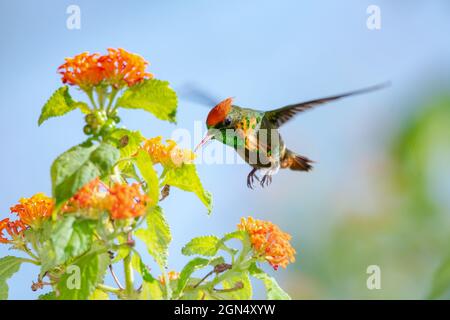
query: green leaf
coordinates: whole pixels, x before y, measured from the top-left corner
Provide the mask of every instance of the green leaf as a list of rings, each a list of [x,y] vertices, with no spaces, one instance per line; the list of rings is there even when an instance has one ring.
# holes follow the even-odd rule
[[[141,144],[145,139],[139,131],[134,131],[122,128],[118,128],[113,130],[110,134],[108,138],[115,140],[118,145],[122,159],[125,158],[129,158],[135,154],[139,149]],[[120,144],[124,142],[128,142],[122,146]],[[126,162],[119,164],[122,166],[126,164]]]
[[[272,300],[291,300],[290,296],[279,286],[275,279],[267,274],[255,265],[257,263],[253,263],[248,270],[253,277],[262,281],[266,289],[267,299]]]
[[[428,296],[428,299],[436,299],[443,298],[450,290],[450,257],[447,257],[440,266],[435,273],[433,278],[431,291]]]
[[[219,264],[225,263],[225,259],[221,256],[217,256],[215,257],[210,259],[209,261],[209,265],[214,266],[214,267]]]
[[[39,295],[38,300],[54,300],[58,299],[56,297],[56,293],[54,291],[50,291],[52,292],[49,292],[45,294]]]
[[[136,236],[145,243],[149,252],[160,266],[167,267],[168,247],[172,239],[169,226],[166,221],[162,209],[159,207],[154,207],[147,215],[147,229],[140,229],[136,230]]]
[[[58,300],[87,300],[93,293],[97,284],[102,282],[107,268],[110,263],[109,255],[105,250],[95,249],[77,259],[72,265],[67,268],[65,273],[61,277],[57,285],[59,293]]]
[[[120,98],[119,98],[117,103],[120,107],[132,109],[142,109],[151,113],[158,118],[162,120],[166,120],[172,122],[176,122],[177,98],[175,91],[170,88],[168,82],[154,79],[148,79],[132,87],[128,88]]]
[[[181,189],[182,190],[195,193],[206,207],[208,210],[208,214],[210,214],[212,210],[212,197],[210,193],[204,190],[197,173],[196,168],[194,164],[184,164],[180,167],[177,167],[169,169],[165,172],[164,176],[164,180],[161,185],[167,184]]]
[[[76,103],[75,101],[74,107],[79,108],[83,114],[88,114],[92,112],[92,111],[86,102],[77,101]]]
[[[88,300],[109,300],[109,294],[99,289],[95,289],[91,295],[89,296]]]
[[[131,247],[127,245],[120,245],[112,261],[113,264],[118,262],[122,260],[127,257],[130,253],[131,249]],[[127,239],[127,236],[123,234],[121,234],[117,236],[117,239],[119,244],[123,244],[126,243]],[[131,256],[134,257],[135,255]]]
[[[138,153],[136,157],[136,164],[142,176],[146,183],[147,193],[150,199],[150,206],[154,206],[158,203],[160,194],[159,187],[159,180],[158,175],[156,171],[153,166],[151,159],[149,155],[146,151],[141,149]]]
[[[224,235],[217,244],[217,249],[222,249],[232,254],[237,254],[238,250],[231,248],[227,247],[225,244],[226,242],[231,240],[234,239],[240,240],[242,243],[242,251],[245,252],[249,252],[251,249],[251,244],[250,239],[248,233],[244,231],[239,230],[237,231],[231,232]]]
[[[218,292],[214,295],[220,295],[223,299],[232,300],[248,300],[252,298],[252,286],[250,281],[248,272],[242,272],[242,273],[234,275],[226,279],[222,282],[223,289],[227,290],[229,289],[232,291],[226,292]],[[242,285],[242,288],[234,290],[237,285]]]
[[[180,296],[189,280],[191,276],[195,271],[205,267],[209,265],[210,261],[210,260],[203,258],[197,257],[192,260],[186,264],[186,265],[181,272],[178,280],[178,284],[176,290],[175,289],[174,296],[176,297]]]
[[[142,260],[138,254],[134,254],[132,257],[132,264],[134,269],[138,271],[141,275],[144,281],[142,285],[142,290],[139,299],[144,300],[162,300],[164,297],[160,282],[152,276],[150,272],[148,267],[142,262]]]
[[[182,296],[178,298],[181,300],[204,300],[207,296],[208,298],[207,292],[206,292],[202,290],[192,290],[190,291],[184,292]],[[198,282],[199,280],[200,279],[195,280]]]
[[[220,241],[223,243],[233,239],[237,239],[242,241],[245,242],[250,242],[249,238],[248,233],[244,231],[239,230],[237,231],[231,232],[224,235],[222,239]]]
[[[74,215],[63,216],[62,219],[50,224],[45,231],[49,236],[40,252],[45,259],[43,259],[41,272],[44,272],[56,266],[64,263],[70,259],[74,258],[86,252],[91,248],[96,222],[91,220],[77,219]]]
[[[4,300],[8,299],[8,289],[7,280],[13,276],[19,269],[23,259],[17,257],[11,256],[6,256],[0,259],[0,300]]]
[[[220,240],[217,236],[203,236],[199,237],[194,238],[187,244],[182,248],[182,254],[189,256],[196,254],[206,256],[215,256],[219,248],[217,245]]]
[[[79,107],[83,110],[86,107],[81,103],[74,101],[70,95],[67,86],[63,86],[56,90],[43,107],[38,121],[38,125],[40,125],[45,121],[50,118],[54,117],[61,116]]]
[[[56,205],[59,206],[74,195],[80,188],[97,177],[102,177],[107,175],[118,160],[120,156],[119,150],[110,144],[104,143],[97,145],[79,145],[70,149],[58,157],[54,162],[51,168],[52,185],[53,195],[56,200]]]
[[[149,268],[144,264],[141,258],[137,252],[135,251],[133,255],[132,256],[132,265],[133,269],[139,272],[139,273],[142,277],[144,281],[151,282],[156,281],[156,280],[152,275],[150,272]]]
[[[162,300],[164,299],[163,292],[161,289],[160,283],[156,280],[155,280],[151,282],[143,282],[142,286],[142,290],[139,299],[142,300]]]

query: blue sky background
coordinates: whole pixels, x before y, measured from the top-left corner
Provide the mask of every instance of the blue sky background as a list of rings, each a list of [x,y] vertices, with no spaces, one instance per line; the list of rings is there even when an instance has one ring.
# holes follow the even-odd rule
[[[389,80],[394,84],[390,89],[337,102],[303,115],[282,128],[284,138],[290,148],[317,161],[312,173],[280,172],[269,189],[248,190],[245,182],[249,167],[244,165],[200,165],[198,169],[204,186],[214,194],[214,211],[210,218],[197,198],[190,194],[175,190],[163,204],[174,238],[171,248],[170,267],[179,271],[188,260],[178,252],[193,235],[220,234],[233,230],[241,217],[249,215],[273,221],[293,235],[298,251],[298,263],[276,273],[281,285],[289,285],[289,272],[302,271],[302,256],[329,226],[340,220],[330,210],[337,201],[344,202],[348,199],[368,199],[364,176],[358,173],[366,158],[378,156],[389,132],[395,131],[403,114],[415,105],[404,102],[414,102],[427,92],[448,86],[450,65],[450,25],[448,1],[384,1],[380,0],[314,1],[62,1],[4,1],[0,3],[0,87],[2,92],[0,106],[2,153],[0,160],[0,218],[8,216],[9,208],[21,197],[40,192],[51,193],[49,167],[56,156],[84,139],[82,114],[75,112],[62,118],[51,120],[38,128],[37,121],[42,106],[55,89],[61,85],[56,69],[66,58],[83,51],[105,52],[107,47],[121,47],[140,54],[151,63],[149,70],[159,79],[168,80],[175,89],[193,81],[221,98],[235,96],[237,105],[266,109],[358,88]],[[130,129],[141,129],[145,136],[162,135],[168,138],[176,127],[192,130],[194,120],[204,120],[209,109],[180,99],[177,125],[164,123],[141,111],[122,112],[123,123]],[[10,289],[10,298],[27,299],[37,297],[29,288],[37,270],[24,265]],[[381,7],[382,27],[378,32],[366,29],[366,9],[371,3]],[[81,7],[81,30],[68,30],[66,9],[72,3]],[[262,297],[261,286],[256,286],[257,297]],[[9,253],[2,245],[0,256]],[[335,190],[347,195],[341,198]]]

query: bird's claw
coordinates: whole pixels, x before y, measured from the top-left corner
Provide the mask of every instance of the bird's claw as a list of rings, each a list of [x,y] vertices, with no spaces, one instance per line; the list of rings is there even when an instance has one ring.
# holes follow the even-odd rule
[[[260,183],[261,187],[269,186],[271,184],[272,180],[272,176],[273,175],[267,174],[265,175],[264,175]]]
[[[259,183],[260,179],[256,175],[256,169],[254,169],[248,174],[247,179],[247,184],[248,188],[253,189],[254,182],[255,178]]]

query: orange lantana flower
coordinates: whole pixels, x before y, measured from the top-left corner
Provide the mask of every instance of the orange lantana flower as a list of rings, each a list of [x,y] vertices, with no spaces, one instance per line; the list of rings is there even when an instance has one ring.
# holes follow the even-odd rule
[[[167,274],[169,281],[173,281],[178,279],[180,275],[180,273],[176,271],[169,271]],[[159,282],[163,285],[165,285],[165,279],[161,274],[158,278]]]
[[[54,202],[52,198],[48,197],[42,193],[38,193],[29,198],[21,198],[18,204],[10,208],[11,212],[17,214],[22,224],[29,226],[33,228],[38,228],[45,219],[51,217],[53,210],[54,206]]]
[[[176,142],[170,139],[166,140],[167,145],[162,144],[162,138],[163,137],[159,136],[154,138],[149,139],[144,142],[143,149],[150,155],[151,159],[154,164],[160,163],[164,166],[173,167],[178,167],[185,163],[191,163],[195,158],[195,154],[191,150],[187,149],[182,149],[177,146]]]
[[[76,85],[85,90],[103,83],[111,85],[115,88],[119,89],[126,85],[132,86],[140,82],[144,79],[152,78],[153,75],[145,71],[148,64],[141,56],[128,52],[122,48],[114,49],[110,48],[105,56],[98,53],[90,54],[86,52],[77,55],[72,58],[66,58],[65,63],[58,67],[58,71],[62,76],[62,82],[71,85]]]
[[[28,227],[20,220],[12,221],[11,222],[9,218],[7,218],[0,221],[0,243],[9,243],[11,242],[18,237],[21,236],[22,232]],[[11,240],[7,239],[4,235],[4,234],[5,229],[9,236],[13,239]]]
[[[76,85],[85,90],[91,87],[99,84],[103,81],[104,77],[103,72],[103,68],[99,64],[99,60],[100,56],[98,53],[90,54],[88,52],[84,52],[75,56],[72,58],[66,58],[65,63],[58,67],[58,71],[62,76],[62,82],[66,84],[72,85]]]
[[[109,190],[109,194],[106,201],[106,206],[110,213],[112,219],[124,219],[138,217],[144,215],[147,207],[147,204],[150,200],[148,196],[142,193],[141,193],[139,184],[135,184],[131,185],[126,184],[116,183]]]
[[[291,236],[283,231],[276,225],[268,221],[259,220],[249,217],[246,219],[242,217],[239,225],[238,223],[238,229],[247,232],[249,235],[253,250],[257,257],[261,259],[265,259],[275,270],[280,266],[284,268],[290,263],[295,261],[295,250],[290,243]]]
[[[9,218],[7,218],[0,221],[0,243],[8,243],[9,241],[8,239],[4,237],[4,233],[3,235],[4,230],[7,230],[9,222]]]
[[[112,219],[123,219],[141,216],[144,214],[149,199],[147,195],[141,193],[139,184],[130,185],[123,183],[116,183],[110,187],[106,186],[98,177],[93,180],[82,187],[62,208],[62,213],[80,213],[88,217],[97,218],[100,212],[108,211]]]
[[[99,58],[99,63],[103,69],[103,74],[108,83],[117,88],[119,88],[125,85],[132,86],[140,82],[144,79],[153,77],[152,74],[145,71],[148,64],[142,57],[136,54],[130,53],[125,50],[120,48],[118,49],[108,48],[108,55],[104,55]]]
[[[63,207],[62,210],[63,213],[69,213],[78,212],[86,214],[84,215],[95,217],[97,213],[98,213],[105,209],[106,203],[107,187],[98,177],[86,184],[70,199],[67,202]]]

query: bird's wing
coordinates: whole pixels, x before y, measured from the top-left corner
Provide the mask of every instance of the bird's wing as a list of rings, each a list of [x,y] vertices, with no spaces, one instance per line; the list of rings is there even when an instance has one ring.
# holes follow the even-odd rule
[[[328,102],[355,95],[366,93],[377,90],[381,89],[389,85],[389,83],[384,83],[378,85],[354,91],[332,96],[328,97],[295,104],[290,105],[280,108],[266,112],[265,116],[267,120],[271,122],[274,126],[279,127],[290,120],[297,114],[308,110],[314,108],[314,107]]]

